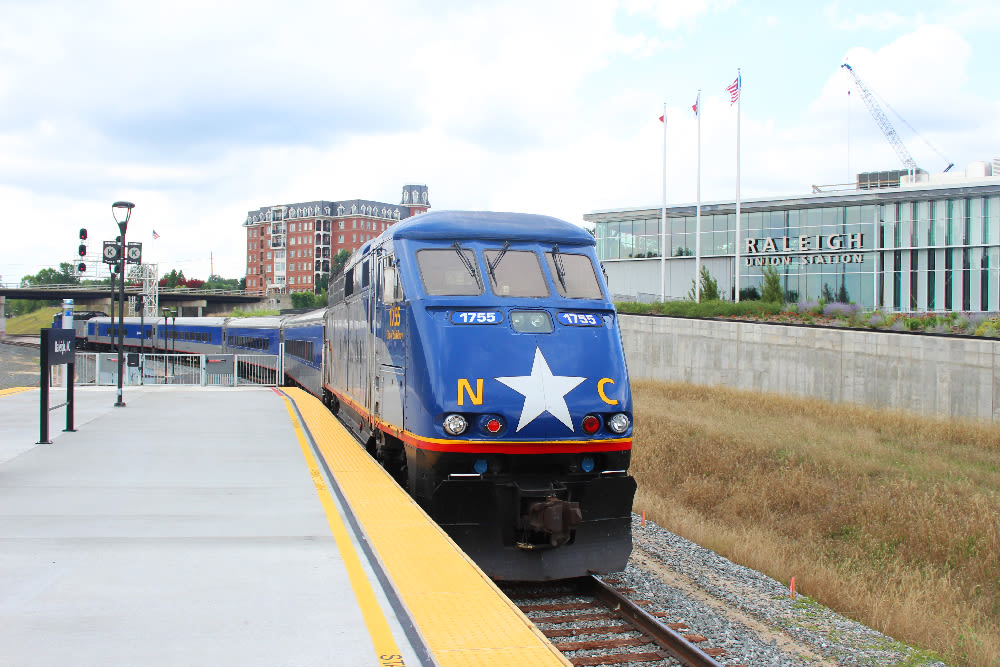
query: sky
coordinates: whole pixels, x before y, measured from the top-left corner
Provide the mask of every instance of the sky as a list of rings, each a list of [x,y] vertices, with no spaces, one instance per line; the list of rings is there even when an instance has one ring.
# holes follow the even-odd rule
[[[994,44],[1000,28],[1000,4],[987,0],[886,2],[721,0],[504,0],[209,2],[0,0],[0,207],[4,214],[0,274],[5,284],[76,258],[78,230],[87,227],[91,254],[118,234],[110,204],[121,199],[135,203],[125,240],[143,242],[143,260],[205,280],[211,271],[230,279],[245,275],[246,212],[264,206],[319,200],[365,199],[399,204],[403,184],[427,184],[433,209],[517,211],[552,215],[582,225],[584,213],[621,207],[661,206],[665,176],[668,206],[696,202],[719,201],[735,198],[737,109],[740,117],[742,199],[810,193],[814,184],[852,183],[856,172],[900,168],[901,163],[868,112],[842,63],[848,62],[874,92],[917,164],[931,173],[1000,157],[1000,65]],[[725,88],[742,75],[741,103],[734,107]],[[701,90],[700,169],[698,121],[690,107]]]

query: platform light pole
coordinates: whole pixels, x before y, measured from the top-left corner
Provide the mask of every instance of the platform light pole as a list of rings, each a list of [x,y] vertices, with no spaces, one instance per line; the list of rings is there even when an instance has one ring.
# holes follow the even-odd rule
[[[117,201],[112,206],[112,213],[120,231],[119,249],[118,253],[120,274],[119,275],[119,318],[118,341],[117,380],[117,399],[113,406],[118,407],[126,407],[122,394],[124,365],[124,309],[125,251],[126,229],[134,204],[126,201]]]

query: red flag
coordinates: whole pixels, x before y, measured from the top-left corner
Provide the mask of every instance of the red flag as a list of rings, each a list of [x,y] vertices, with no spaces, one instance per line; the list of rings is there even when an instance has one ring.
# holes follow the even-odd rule
[[[697,116],[699,112],[700,98],[700,91],[695,102],[692,106],[692,108],[696,116]]]
[[[741,77],[739,74],[731,85],[727,87],[727,91],[730,93],[731,99],[731,105],[736,103],[739,99],[741,87]]]
[[[661,115],[659,118],[660,123],[661,122],[664,122],[664,116]]]

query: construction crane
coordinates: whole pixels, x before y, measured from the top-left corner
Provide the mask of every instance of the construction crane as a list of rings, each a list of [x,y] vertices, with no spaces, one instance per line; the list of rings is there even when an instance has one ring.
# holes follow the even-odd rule
[[[918,168],[916,163],[898,135],[888,118],[881,108],[872,92],[855,71],[847,62],[840,67],[847,69],[853,78],[857,87],[861,93],[863,101],[884,135],[912,176]],[[943,171],[948,172],[954,165],[938,151],[928,143],[931,148],[949,164]]]

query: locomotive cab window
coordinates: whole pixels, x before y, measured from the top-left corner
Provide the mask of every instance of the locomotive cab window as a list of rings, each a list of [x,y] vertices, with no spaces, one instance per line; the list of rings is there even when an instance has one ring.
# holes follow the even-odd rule
[[[486,261],[491,287],[494,293],[499,296],[522,297],[545,297],[549,295],[549,290],[545,280],[537,254],[532,251],[518,251],[508,250],[506,246],[500,249],[484,251],[484,260]]]
[[[546,252],[545,256],[548,269],[553,279],[557,293],[561,296],[569,298],[602,299],[603,295],[591,259],[586,255],[560,252],[556,247],[552,252]]]
[[[425,249],[417,251],[416,257],[422,283],[427,294],[433,296],[456,296],[479,295],[483,292],[475,255],[471,250],[459,248]]]
[[[387,304],[402,301],[404,297],[402,285],[399,280],[399,276],[397,268],[393,261],[393,257],[389,257],[382,271],[382,293],[383,303]]]

